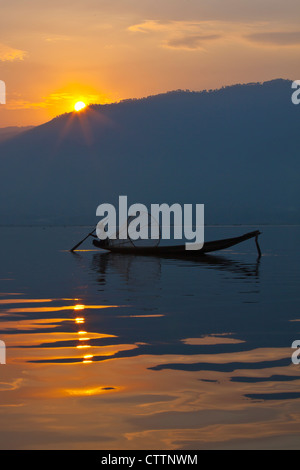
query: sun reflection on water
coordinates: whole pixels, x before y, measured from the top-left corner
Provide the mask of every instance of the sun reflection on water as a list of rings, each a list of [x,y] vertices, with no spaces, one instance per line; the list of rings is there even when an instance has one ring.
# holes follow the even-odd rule
[[[95,351],[102,350],[101,355],[110,354],[105,346],[98,345],[97,341],[115,337],[108,334],[82,330],[82,325],[86,323],[86,315],[81,314],[90,310],[99,310],[119,307],[115,305],[92,305],[81,303],[79,298],[69,299],[43,299],[11,298],[7,299],[0,299],[1,310],[0,315],[11,318],[6,321],[2,321],[1,329],[10,333],[8,343],[14,356],[10,359],[15,362],[35,362],[52,361],[57,363],[67,361],[88,364],[93,362],[94,354],[86,354],[78,355],[79,351],[94,348]],[[53,312],[65,312],[72,311],[76,314],[73,318],[64,315],[60,318],[27,318],[34,314],[47,314]],[[28,307],[6,308],[11,304],[32,304]],[[43,305],[51,302],[58,304],[50,307]],[[78,331],[72,331],[71,322]],[[66,301],[78,303],[66,305]],[[21,331],[27,331],[25,336]],[[76,312],[81,312],[80,317]],[[41,304],[37,307],[33,305]]]
[[[299,316],[293,311],[283,314],[278,310],[287,305],[288,295],[280,297],[266,281],[267,273],[263,268],[263,284],[258,270],[239,261],[206,264],[171,261],[138,260],[134,257],[97,255],[92,268],[88,269],[89,254],[82,257],[80,286],[69,299],[54,298],[40,285],[40,299],[32,299],[33,293],[14,295],[12,287],[2,287],[10,293],[0,297],[1,337],[8,345],[9,366],[1,367],[0,392],[0,405],[3,442],[14,439],[17,447],[40,448],[83,448],[154,449],[185,449],[253,447],[271,443],[275,447],[299,447],[300,412],[299,371],[291,362],[290,333],[295,334],[298,323],[293,323]],[[22,284],[14,286],[17,293],[24,291]],[[286,294],[296,295],[290,283]],[[272,266],[271,276],[277,276],[279,270]],[[282,289],[281,278],[278,274],[277,285]]]

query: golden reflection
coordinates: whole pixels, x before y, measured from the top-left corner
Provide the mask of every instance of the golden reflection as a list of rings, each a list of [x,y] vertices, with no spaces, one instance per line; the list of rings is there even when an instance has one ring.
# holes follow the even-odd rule
[[[84,310],[85,309],[85,305],[78,304],[74,306],[74,310]]]
[[[212,353],[188,355],[183,354],[143,355],[114,357],[118,352],[132,349],[143,343],[129,344],[91,343],[100,338],[115,338],[117,336],[90,332],[88,313],[84,319],[72,305],[73,311],[65,312],[64,318],[38,319],[19,319],[3,323],[3,329],[8,332],[2,339],[9,344],[13,337],[14,344],[10,351],[10,366],[3,369],[3,376],[0,381],[1,401],[0,407],[7,407],[1,417],[3,428],[13,426],[13,431],[18,430],[21,422],[29,423],[37,436],[50,429],[73,429],[82,431],[82,447],[91,444],[84,441],[90,428],[99,436],[106,435],[114,437],[118,429],[118,447],[137,448],[204,448],[209,445],[234,447],[243,446],[254,441],[258,447],[261,439],[277,439],[288,444],[291,435],[298,439],[300,415],[296,408],[300,401],[279,400],[256,403],[245,397],[249,394],[291,392],[299,389],[299,381],[277,381],[276,376],[296,376],[294,365],[273,367],[265,362],[290,357],[290,348],[264,348],[218,354]],[[213,364],[240,363],[235,370],[204,370],[188,371],[174,369],[157,372],[148,369],[159,364],[203,363]],[[199,337],[187,337],[181,342],[191,345],[204,345],[243,342],[228,335],[212,334]],[[24,411],[20,421],[12,422],[8,407],[18,407],[18,416],[24,402]],[[270,379],[262,382],[233,380],[246,377]],[[34,358],[37,363],[42,359],[54,364],[23,364]],[[67,331],[54,330],[61,327],[67,322]],[[73,364],[62,362],[72,360]],[[107,440],[100,445],[107,446]],[[12,336],[10,329],[16,331]]]
[[[94,362],[93,361],[94,356],[92,355],[86,355],[85,357],[84,355],[82,362],[84,364],[88,364],[86,363],[90,364]]]
[[[2,322],[2,331],[13,332],[13,334],[3,338],[12,347],[11,340],[14,339],[15,346],[11,348],[11,362],[15,363],[31,361],[37,362],[45,360],[48,361],[67,361],[89,363],[93,362],[94,354],[86,354],[86,350],[92,348],[90,341],[104,338],[115,337],[114,335],[90,332],[82,329],[82,325],[86,322],[86,317],[77,315],[73,319],[65,316],[64,318],[39,318],[35,319],[23,318],[19,314],[15,320],[11,317],[8,321]],[[4,299],[0,299],[0,305],[5,306],[9,304],[32,304],[27,307],[21,307],[6,309],[2,309],[2,315],[8,316],[9,314],[24,313],[37,313],[66,311],[81,312],[96,309],[117,308],[117,305],[86,305],[80,302],[80,298],[73,298],[55,299],[47,298],[36,299],[12,298],[14,294],[9,294],[9,298]],[[75,332],[69,331],[58,332],[53,329],[60,327],[63,323],[71,321],[79,330]],[[94,346],[95,350],[100,349],[101,351],[100,355],[105,355],[109,356],[115,353],[115,348],[111,353],[112,346]],[[76,304],[70,305],[50,306],[40,305],[34,308],[33,304],[42,304],[53,302],[69,301]],[[23,347],[30,349],[30,354],[23,355],[19,356],[20,351],[24,351]],[[39,329],[44,329],[47,328],[52,330],[50,334],[45,332],[39,332]],[[78,354],[82,349],[82,356],[78,358]],[[74,337],[78,343],[74,346]],[[28,331],[25,336],[21,331]],[[16,328],[16,320],[18,323]],[[125,349],[129,347],[125,345]],[[55,354],[53,358],[53,351]]]
[[[115,391],[119,391],[122,387],[118,387],[100,386],[101,387],[88,388],[68,389],[66,391],[67,394],[75,396],[86,396],[97,395],[109,392]]]
[[[67,343],[72,344],[71,348],[75,347],[74,346],[74,341],[77,344],[82,345],[82,342],[77,343],[80,339],[77,334],[77,332],[58,332],[54,331],[50,333],[44,332],[37,332],[24,334],[23,332],[14,334],[14,343],[19,347],[34,347],[37,353],[42,351],[44,344],[51,344],[51,349],[48,348],[49,352],[55,348],[56,351],[66,349],[70,349],[70,346],[65,347],[65,345],[63,344],[60,347],[57,343]],[[97,340],[101,339],[106,338],[106,335],[91,332],[89,335],[89,340]],[[11,336],[6,335],[2,335],[1,338],[5,336],[5,339],[8,344],[11,344]],[[38,346],[38,349],[35,347]]]
[[[88,334],[88,332],[83,330],[79,330],[77,333],[79,337],[78,338],[79,344],[77,344],[76,349],[79,350],[85,349],[84,350],[91,348],[91,344],[82,344],[79,342],[87,342],[91,340],[91,335]],[[93,355],[91,354],[89,355],[84,355],[82,358],[82,363],[86,364],[88,363],[92,363],[93,361],[92,362]],[[86,306],[83,304],[77,304],[73,307],[75,312],[85,310]],[[75,320],[75,324],[80,325],[86,322],[84,317],[76,317]]]
[[[113,305],[82,305],[76,306],[70,306],[48,307],[40,307],[28,308],[30,307],[22,308],[16,308],[6,309],[5,312],[8,313],[39,313],[54,312],[68,310],[75,310],[92,309],[96,309],[117,308],[121,306]]]
[[[179,362],[182,364],[192,364],[196,362],[207,363],[225,364],[237,362],[242,363],[249,363],[253,364],[268,361],[274,361],[286,358],[290,358],[291,354],[290,348],[258,348],[247,351],[243,351],[211,354],[195,354],[192,356],[187,355],[182,357],[174,355],[165,355],[157,358],[157,364],[163,364],[167,363],[170,364]]]
[[[208,335],[198,338],[188,338],[181,340],[184,344],[193,345],[208,345],[227,344],[235,344],[246,343],[244,342],[246,341],[237,339],[225,337],[224,335]]]
[[[54,300],[50,299],[0,299],[0,304],[9,304],[28,303],[44,303],[51,302]]]
[[[58,326],[62,321],[66,321],[73,322],[73,319],[66,318],[36,319],[30,320],[32,319],[24,319],[20,320],[18,316],[18,331],[23,331],[35,329],[40,328],[54,328]],[[16,320],[10,320],[1,323],[1,329],[6,331],[7,330],[14,329],[16,325]]]

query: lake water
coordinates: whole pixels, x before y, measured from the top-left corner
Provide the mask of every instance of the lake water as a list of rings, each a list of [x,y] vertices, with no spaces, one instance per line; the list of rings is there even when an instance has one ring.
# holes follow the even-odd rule
[[[89,240],[76,255],[67,251],[90,230],[85,227],[37,227],[1,227],[0,304],[0,339],[6,343],[6,364],[0,365],[0,445],[2,449],[157,449],[217,449],[300,448],[300,365],[292,364],[292,342],[300,338],[300,272],[299,227],[207,227],[205,234],[206,240],[236,236],[258,228],[263,232],[259,240],[263,254],[259,262],[254,241],[250,240],[230,249],[198,261],[117,255],[93,250]]]

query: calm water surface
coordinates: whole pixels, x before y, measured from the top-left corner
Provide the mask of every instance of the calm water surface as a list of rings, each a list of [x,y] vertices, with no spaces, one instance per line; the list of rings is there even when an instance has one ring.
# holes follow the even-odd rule
[[[239,235],[257,228],[264,232],[260,240],[263,256],[258,263],[254,240],[201,260],[178,260],[116,255],[92,250],[89,241],[81,248],[89,250],[72,254],[67,251],[90,230],[84,227],[48,228],[13,228],[1,227],[0,301],[0,339],[6,343],[6,365],[0,365],[0,445],[2,449],[157,449],[300,448],[300,366],[291,362],[292,342],[300,338],[299,243],[300,227],[211,227],[206,229],[206,240]]]

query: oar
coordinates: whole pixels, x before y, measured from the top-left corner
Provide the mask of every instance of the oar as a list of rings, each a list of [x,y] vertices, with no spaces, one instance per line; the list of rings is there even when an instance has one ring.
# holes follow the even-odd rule
[[[259,260],[262,256],[261,250],[258,242],[258,237],[260,233],[256,235],[255,240],[256,245],[258,253],[258,258]]]
[[[89,233],[86,237],[73,247],[70,251],[72,252],[76,250],[88,237],[94,235],[92,234],[96,231],[96,227],[92,232]]]

